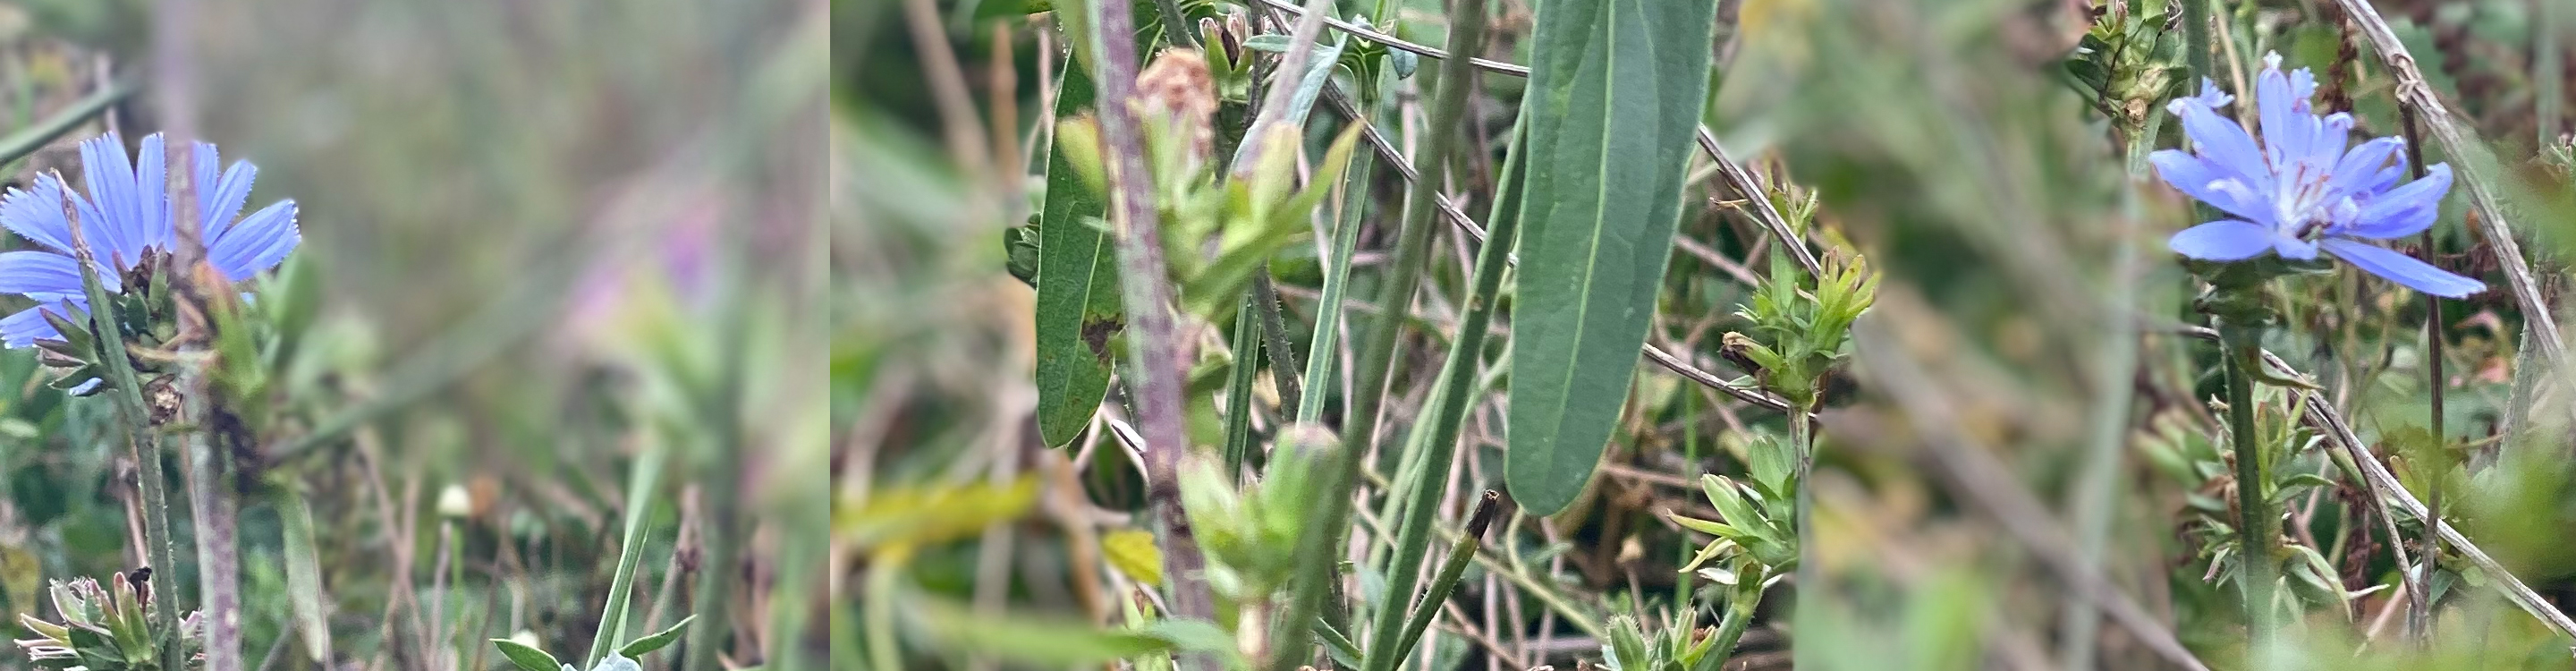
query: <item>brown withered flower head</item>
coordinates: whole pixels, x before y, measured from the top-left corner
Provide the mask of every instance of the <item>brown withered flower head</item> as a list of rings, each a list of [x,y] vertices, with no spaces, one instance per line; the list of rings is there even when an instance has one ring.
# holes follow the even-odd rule
[[[1185,49],[1170,49],[1162,52],[1139,75],[1130,105],[1147,131],[1149,141],[1167,143],[1193,168],[1205,165],[1213,150],[1213,116],[1217,105],[1213,82],[1206,62],[1197,51]]]

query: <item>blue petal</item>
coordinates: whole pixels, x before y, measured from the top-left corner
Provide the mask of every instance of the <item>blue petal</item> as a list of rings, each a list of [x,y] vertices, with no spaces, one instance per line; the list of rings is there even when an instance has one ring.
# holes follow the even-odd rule
[[[2274,166],[2286,165],[2293,149],[2302,147],[2310,132],[2298,123],[2305,115],[2294,109],[2300,99],[2294,96],[2293,87],[2287,76],[2279,69],[2280,57],[2277,53],[2269,53],[2264,58],[2267,67],[2259,74],[2256,86],[2258,117],[2266,154]]]
[[[167,195],[168,188],[167,167],[163,135],[154,132],[142,140],[137,163],[136,192],[139,218],[135,222],[141,235],[140,245],[169,249],[174,230]]]
[[[36,176],[32,190],[9,189],[5,197],[0,197],[0,225],[35,243],[66,253],[71,251],[69,224],[64,215],[62,183],[50,174]]]
[[[198,141],[193,157],[201,225],[200,232],[201,240],[217,240],[234,223],[246,201],[257,174],[256,167],[245,161],[236,162],[229,168],[218,173],[220,156],[215,145]]]
[[[34,307],[0,318],[0,344],[10,348],[26,347],[41,339],[62,339],[61,334],[42,316],[42,312],[51,312],[68,317],[76,321],[86,317],[86,301],[73,299],[47,301]],[[65,305],[67,300],[69,304],[68,313]]]
[[[2451,273],[2391,250],[2344,238],[2327,238],[2321,244],[2329,252],[2358,268],[2423,293],[2450,298],[2462,298],[2485,290],[2487,285],[2481,281]]]
[[[2212,109],[2223,107],[2233,101],[2233,97],[2218,88],[2210,78],[2204,76],[2200,93],[2189,100]]]
[[[2309,68],[2300,68],[2290,72],[2291,92],[2293,96],[2302,106],[2301,112],[2313,112],[2304,108],[2314,95],[2317,85],[2314,77]],[[2277,52],[2271,52],[2272,56],[2277,57]]]
[[[209,260],[231,280],[241,281],[277,265],[300,243],[300,233],[295,225],[296,206],[293,200],[284,200],[262,209],[243,219],[238,226],[229,229],[208,248]]]
[[[134,193],[136,183],[134,172],[117,134],[111,133],[82,142],[84,180],[91,197],[87,201],[92,207],[81,212],[82,231],[96,258],[122,270],[138,259],[143,246],[139,199]]]
[[[2385,239],[2416,234],[2430,227],[2439,215],[2441,201],[2452,184],[2452,172],[2446,163],[2430,166],[2425,177],[2376,195],[2362,204],[2351,225],[2344,229],[2345,234],[2360,238]]]
[[[35,298],[41,303],[84,294],[85,290],[74,259],[57,253],[37,251],[0,252],[0,293],[22,294]]]
[[[2269,192],[2271,188],[2270,171],[2261,151],[2241,126],[2205,107],[2183,100],[2178,100],[2167,108],[2182,119],[2186,136],[2191,140],[2198,153],[2216,168],[2246,178],[2257,193]]]
[[[2273,248],[2273,234],[2271,228],[2250,222],[2231,220],[2218,220],[2192,227],[2176,233],[2169,241],[2169,247],[2175,252],[2194,259],[2213,261],[2236,261],[2256,257]]]
[[[2327,186],[2332,194],[2348,195],[2368,192],[2384,167],[2388,166],[2393,157],[2401,166],[2404,159],[2397,153],[2405,144],[2399,137],[2385,137],[2371,140],[2350,148],[2336,163]]]
[[[2272,208],[2241,178],[2200,157],[2177,150],[2167,149],[2151,153],[2150,158],[2162,179],[2179,191],[2227,212],[2257,223],[2269,224],[2274,218]]]
[[[60,339],[60,334],[41,315],[42,306],[20,311],[0,318],[0,343],[9,348],[21,348],[30,346],[38,339]]]

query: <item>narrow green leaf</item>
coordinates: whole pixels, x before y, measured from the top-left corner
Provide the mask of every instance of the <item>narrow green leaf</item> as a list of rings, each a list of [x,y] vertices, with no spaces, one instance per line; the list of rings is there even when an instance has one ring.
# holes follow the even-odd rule
[[[618,654],[631,658],[639,658],[643,655],[665,647],[676,641],[685,628],[696,619],[696,615],[692,614],[660,632],[630,641],[618,649]]]
[[[1114,253],[1105,230],[1093,223],[1105,213],[1105,199],[1083,180],[1063,154],[1050,150],[1047,189],[1040,221],[1040,254],[1035,321],[1037,358],[1034,377],[1039,390],[1038,418],[1041,436],[1050,447],[1068,444],[1084,430],[1106,393],[1112,363],[1117,359],[1111,341],[1123,328]],[[1065,67],[1055,109],[1058,118],[1071,118],[1092,105],[1092,83],[1080,67]]]
[[[286,578],[290,594],[290,604],[298,638],[302,641],[309,658],[318,663],[327,663],[332,657],[331,638],[327,622],[329,603],[320,578],[310,505],[301,491],[290,488],[282,488],[276,504],[282,521]]]
[[[1682,181],[1708,78],[1714,0],[1557,0],[1541,4],[1530,45],[1533,61],[1527,109],[1528,148],[1522,260],[1516,304],[1548,307],[1520,312],[1514,318],[1506,483],[1516,501],[1532,514],[1554,514],[1570,504],[1590,479],[1628,391],[1678,224]]]
[[[550,654],[542,650],[507,639],[491,639],[492,643],[514,664],[523,671],[559,671],[566,667]]]

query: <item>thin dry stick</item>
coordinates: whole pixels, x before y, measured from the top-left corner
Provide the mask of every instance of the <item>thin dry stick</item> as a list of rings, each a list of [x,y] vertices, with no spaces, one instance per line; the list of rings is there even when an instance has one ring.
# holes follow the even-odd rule
[[[2472,204],[2481,218],[2477,232],[2493,250],[2527,322],[2534,324],[2532,341],[2553,367],[2562,364],[2564,347],[2551,307],[2544,299],[2530,267],[2514,236],[2485,160],[2490,158],[2471,130],[2461,125],[2428,85],[2413,58],[2390,27],[2366,0],[2335,0],[2368,38],[2388,68],[2399,104],[2414,112],[2449,155],[2460,161],[2459,182],[2467,186]]]
[[[2444,543],[2455,549],[2496,582],[2507,598],[2563,636],[2576,637],[2576,621],[2558,610],[2450,524],[2432,515],[2369,450],[2322,394],[2312,391],[2301,391],[2306,395],[2305,412],[2309,424],[2324,433],[2346,452],[2370,489],[2437,528]],[[2205,327],[2183,326],[2181,333],[2213,342],[2219,337],[2216,331]],[[2265,364],[2287,372],[2297,371],[2276,355],[2266,351],[2262,353]]]

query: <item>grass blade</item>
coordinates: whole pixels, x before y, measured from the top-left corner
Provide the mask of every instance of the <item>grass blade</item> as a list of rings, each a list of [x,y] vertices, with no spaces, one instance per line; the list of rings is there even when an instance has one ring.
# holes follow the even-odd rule
[[[284,568],[297,637],[302,640],[309,658],[318,663],[326,663],[333,657],[328,622],[329,601],[320,579],[310,504],[302,492],[291,488],[281,488],[275,502],[282,523],[283,551],[286,564]]]
[[[1569,505],[1590,478],[1627,394],[1677,229],[1684,169],[1706,88],[1713,1],[1563,0],[1542,5],[1531,44],[1534,61],[1529,87],[1524,256],[1518,301],[1551,309],[1526,311],[1515,318],[1506,483],[1517,503],[1534,514],[1552,514]]]
[[[632,474],[626,500],[625,528],[611,590],[585,665],[594,665],[611,651],[612,641],[623,637],[628,612],[634,573],[641,557],[644,533],[661,474],[664,449],[658,445],[649,445],[644,448]]]

